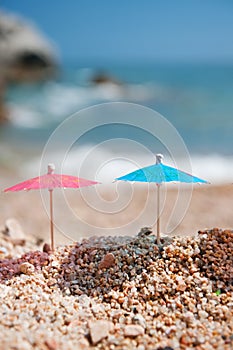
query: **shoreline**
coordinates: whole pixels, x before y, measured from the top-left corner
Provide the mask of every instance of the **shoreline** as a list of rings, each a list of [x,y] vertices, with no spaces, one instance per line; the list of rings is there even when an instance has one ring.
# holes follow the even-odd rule
[[[107,187],[102,186],[94,188],[88,188],[83,191],[75,190],[65,190],[55,189],[54,194],[54,214],[56,244],[64,244],[84,238],[96,235],[134,235],[143,227],[153,227],[154,232],[156,228],[156,189],[153,185],[148,188],[111,185]],[[162,212],[160,219],[162,233],[172,236],[196,234],[199,230],[210,229],[214,227],[219,227],[229,229],[233,228],[232,206],[233,202],[233,185],[207,185],[194,187],[190,195],[188,188],[180,189],[168,186],[161,195],[161,208]],[[48,191],[33,191],[23,192],[2,193],[0,203],[0,227],[4,226],[7,219],[12,218],[17,220],[26,236],[44,240],[48,242],[49,238]],[[64,237],[63,233],[69,236],[70,240]],[[188,202],[191,194],[190,204]],[[180,224],[176,226],[180,219]]]

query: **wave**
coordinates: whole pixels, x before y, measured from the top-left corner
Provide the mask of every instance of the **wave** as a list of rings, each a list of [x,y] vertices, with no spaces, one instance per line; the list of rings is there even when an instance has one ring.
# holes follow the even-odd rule
[[[58,172],[70,174],[95,180],[107,185],[113,183],[115,178],[140,168],[153,164],[155,161],[155,157],[152,153],[134,152],[115,152],[91,145],[81,146],[78,150],[71,150],[68,154],[64,153],[66,158],[61,158],[63,153],[56,152],[35,158],[24,162],[24,166],[21,167],[22,175],[26,173],[30,176],[36,175],[40,173],[46,172],[47,163],[55,163]],[[179,164],[180,170],[186,171],[207,181],[214,185],[227,184],[233,183],[233,156],[224,156],[217,154],[209,154],[207,155],[195,154],[190,156],[190,159],[176,159],[175,162]],[[172,166],[176,166],[173,160],[168,156],[165,156],[165,164]],[[191,169],[189,166],[191,163]]]
[[[37,90],[30,91],[27,89],[21,94],[19,99],[13,96],[9,103],[9,116],[12,124],[19,127],[30,128],[36,128],[48,126],[52,123],[58,122],[63,120],[71,114],[89,106],[106,102],[123,101],[127,101],[140,103],[154,99],[159,97],[162,93],[161,89],[153,84],[139,84],[119,85],[111,83],[106,83],[93,86],[79,86],[70,84],[50,82],[43,85]]]

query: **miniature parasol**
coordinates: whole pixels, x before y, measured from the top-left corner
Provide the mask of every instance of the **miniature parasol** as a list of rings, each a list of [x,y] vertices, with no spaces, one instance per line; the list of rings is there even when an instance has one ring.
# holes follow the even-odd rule
[[[54,173],[55,167],[53,164],[48,164],[48,173],[44,175],[27,180],[4,190],[4,192],[12,192],[26,190],[24,191],[33,190],[44,189],[48,189],[50,196],[50,222],[51,244],[51,249],[54,250],[54,232],[53,209],[53,190],[56,188],[79,188],[94,185],[99,183],[97,182],[69,175],[57,174]]]
[[[169,182],[197,183],[209,183],[204,180],[182,171],[172,167],[163,164],[162,162],[163,158],[163,154],[156,154],[156,163],[152,165],[142,168],[118,178],[116,180],[130,181],[134,182],[151,182],[156,183],[157,187],[157,243],[160,244],[160,187],[162,183]]]

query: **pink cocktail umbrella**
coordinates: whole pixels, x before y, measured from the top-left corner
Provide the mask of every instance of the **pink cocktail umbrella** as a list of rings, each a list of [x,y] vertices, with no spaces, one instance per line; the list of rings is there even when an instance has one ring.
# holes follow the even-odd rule
[[[50,221],[51,243],[51,247],[54,251],[54,235],[53,212],[53,190],[56,188],[79,188],[93,185],[98,184],[98,182],[92,181],[74,176],[68,175],[58,174],[54,174],[55,166],[52,164],[48,164],[48,173],[44,175],[27,180],[4,190],[4,192],[15,191],[19,191],[26,190],[24,191],[33,190],[44,189],[48,189],[50,196]]]

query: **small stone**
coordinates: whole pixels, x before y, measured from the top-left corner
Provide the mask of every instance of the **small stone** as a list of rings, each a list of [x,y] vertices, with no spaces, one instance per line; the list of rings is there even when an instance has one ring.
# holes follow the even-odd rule
[[[57,260],[53,260],[51,264],[52,267],[59,267],[60,265],[58,261]]]
[[[109,333],[113,328],[113,323],[106,320],[98,320],[96,321],[90,321],[89,323],[89,327],[91,340],[93,345],[95,345],[103,339],[107,337]]]
[[[100,269],[109,268],[115,265],[115,258],[113,254],[111,253],[109,253],[105,255],[99,264],[98,268]]]
[[[76,347],[76,350],[84,350],[89,349],[89,343],[87,339],[83,337],[79,339],[78,342],[78,347]]]
[[[26,275],[30,275],[34,273],[35,269],[34,265],[31,264],[27,262],[25,262],[21,264],[20,267],[20,272],[26,274]]]
[[[206,318],[210,315],[206,312],[207,311],[201,310],[197,312],[199,313],[198,314],[201,319]]]
[[[176,291],[181,291],[181,292],[185,291],[187,287],[185,283],[179,283],[176,289],[178,290]]]
[[[141,335],[145,334],[144,333],[144,328],[142,326],[138,325],[126,325],[124,331],[124,335],[127,337],[135,337]]]
[[[0,256],[4,256],[8,254],[6,253],[8,253],[6,248],[1,246],[0,249]]]
[[[140,232],[138,234],[139,237],[142,237],[147,236],[151,234],[153,232],[151,228],[147,227],[142,227],[144,228],[141,228]]]
[[[44,243],[42,251],[46,253],[48,253],[52,252],[51,246],[47,243]]]
[[[57,344],[55,340],[53,339],[47,339],[49,340],[45,340],[45,345],[47,346],[48,350],[56,350],[57,348]]]
[[[51,278],[47,283],[48,286],[50,287],[56,285],[57,281],[55,278]]]
[[[15,246],[24,246],[26,244],[26,240],[24,239],[12,239],[12,244]]]
[[[187,346],[191,343],[190,342],[186,335],[182,335],[180,339],[180,344]]]
[[[7,219],[5,223],[5,229],[3,233],[10,237],[11,238],[15,240],[25,240],[25,235],[21,227],[21,226],[17,220],[13,218],[9,218],[11,219]]]
[[[144,318],[141,314],[138,314],[133,317],[133,321],[135,324],[139,324],[140,325],[144,328],[146,327],[146,322]]]

